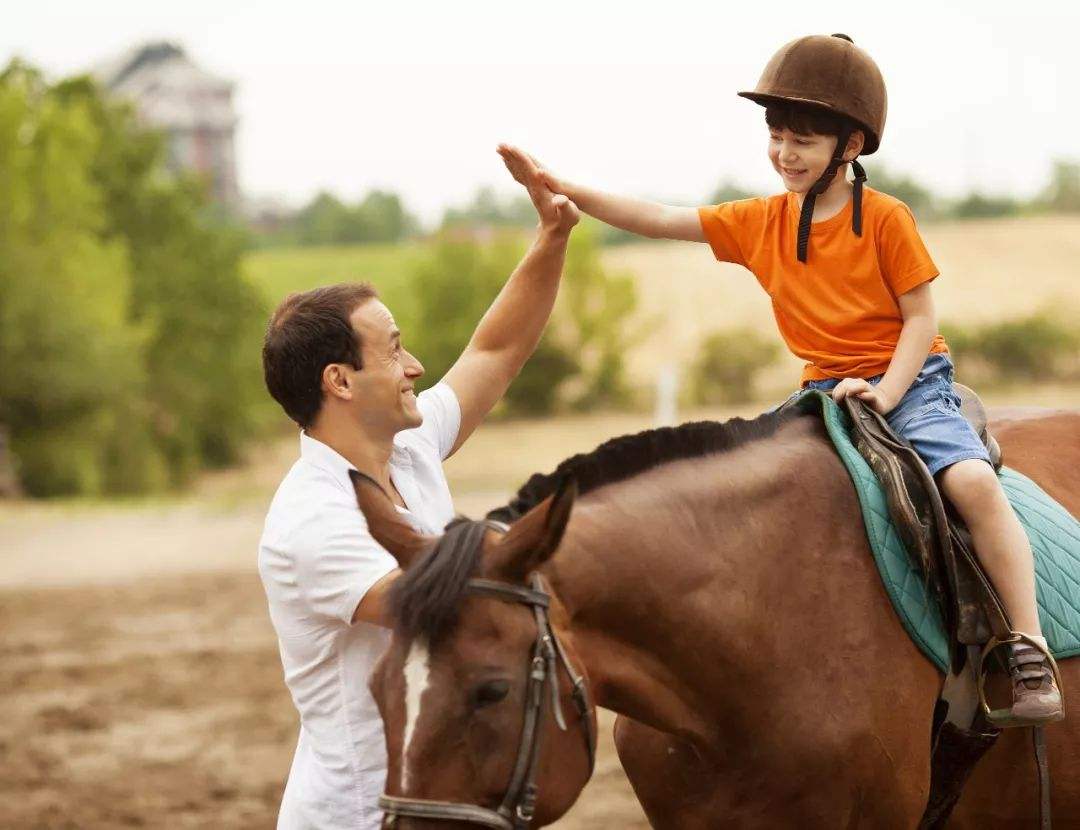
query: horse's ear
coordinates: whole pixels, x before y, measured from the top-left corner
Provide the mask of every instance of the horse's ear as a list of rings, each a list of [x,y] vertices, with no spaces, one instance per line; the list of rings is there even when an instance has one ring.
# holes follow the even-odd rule
[[[556,492],[516,521],[501,542],[492,553],[489,573],[514,583],[523,582],[530,573],[546,562],[558,547],[562,539],[578,489],[575,479],[566,476],[559,484]]]
[[[365,518],[372,537],[396,559],[402,569],[406,569],[435,541],[430,537],[419,534],[400,516],[393,503],[381,486],[370,477],[355,470],[350,470],[349,474],[353,484],[359,507]]]

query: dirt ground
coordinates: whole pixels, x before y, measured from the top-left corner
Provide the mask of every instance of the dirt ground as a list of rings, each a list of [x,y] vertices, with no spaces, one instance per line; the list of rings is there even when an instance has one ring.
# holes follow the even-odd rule
[[[272,828],[297,735],[297,718],[283,682],[277,648],[255,567],[256,546],[269,497],[297,452],[292,438],[261,450],[245,468],[207,477],[190,499],[112,504],[0,504],[0,778],[0,828],[190,827]],[[475,516],[499,502],[530,473],[613,435],[648,426],[648,416],[628,414],[486,425],[447,466],[458,509]],[[617,762],[611,740],[612,715],[602,714],[598,770],[575,807],[556,827],[563,829],[648,827]],[[1045,389],[999,395],[992,402],[1079,406],[1080,389]],[[687,417],[729,417],[735,410],[683,414]]]
[[[5,716],[0,724],[0,827],[9,828],[267,828],[273,826],[297,734],[297,718],[283,683],[277,649],[258,578],[253,569],[247,573],[188,574],[109,585],[5,591],[0,600],[0,653],[4,668],[0,688]],[[575,810],[556,826],[567,830],[589,827],[647,828],[615,757],[606,716],[597,772]]]

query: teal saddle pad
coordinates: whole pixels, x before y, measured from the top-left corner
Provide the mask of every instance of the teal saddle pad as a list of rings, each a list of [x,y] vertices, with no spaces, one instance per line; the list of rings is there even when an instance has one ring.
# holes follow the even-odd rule
[[[888,594],[905,629],[922,652],[942,670],[946,671],[948,652],[945,629],[938,606],[920,571],[914,564],[890,518],[885,493],[872,470],[849,438],[850,421],[846,413],[824,392],[808,389],[791,404],[806,411],[820,410],[826,429],[854,484],[873,555]],[[1043,631],[1054,657],[1059,660],[1080,654],[1080,522],[1027,477],[1003,466],[998,477],[1028,536],[1034,553],[1038,604]]]

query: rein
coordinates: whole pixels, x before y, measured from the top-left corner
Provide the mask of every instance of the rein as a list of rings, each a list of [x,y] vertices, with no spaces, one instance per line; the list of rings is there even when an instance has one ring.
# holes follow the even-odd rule
[[[549,687],[552,714],[560,730],[568,730],[559,701],[558,670],[560,665],[571,681],[573,699],[583,724],[591,777],[595,763],[596,739],[589,714],[589,699],[585,679],[574,670],[548,618],[550,596],[541,575],[533,573],[530,588],[479,578],[470,579],[467,584],[467,593],[505,602],[523,604],[532,608],[537,627],[537,635],[531,654],[524,720],[517,757],[509,784],[500,806],[494,810],[479,805],[382,795],[379,799],[379,806],[387,816],[386,827],[392,827],[398,817],[468,822],[497,830],[526,830],[533,820],[538,793],[536,780],[543,716],[545,687]],[[505,526],[489,521],[486,526],[505,532]]]

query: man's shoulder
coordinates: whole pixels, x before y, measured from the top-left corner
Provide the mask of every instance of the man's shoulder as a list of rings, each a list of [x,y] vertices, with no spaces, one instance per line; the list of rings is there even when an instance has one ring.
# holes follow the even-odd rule
[[[268,508],[262,538],[262,547],[271,542],[283,543],[287,540],[296,541],[326,529],[331,519],[339,521],[344,518],[354,520],[362,530],[366,528],[362,514],[357,507],[354,494],[345,490],[335,475],[301,458],[295,462],[278,487]]]

